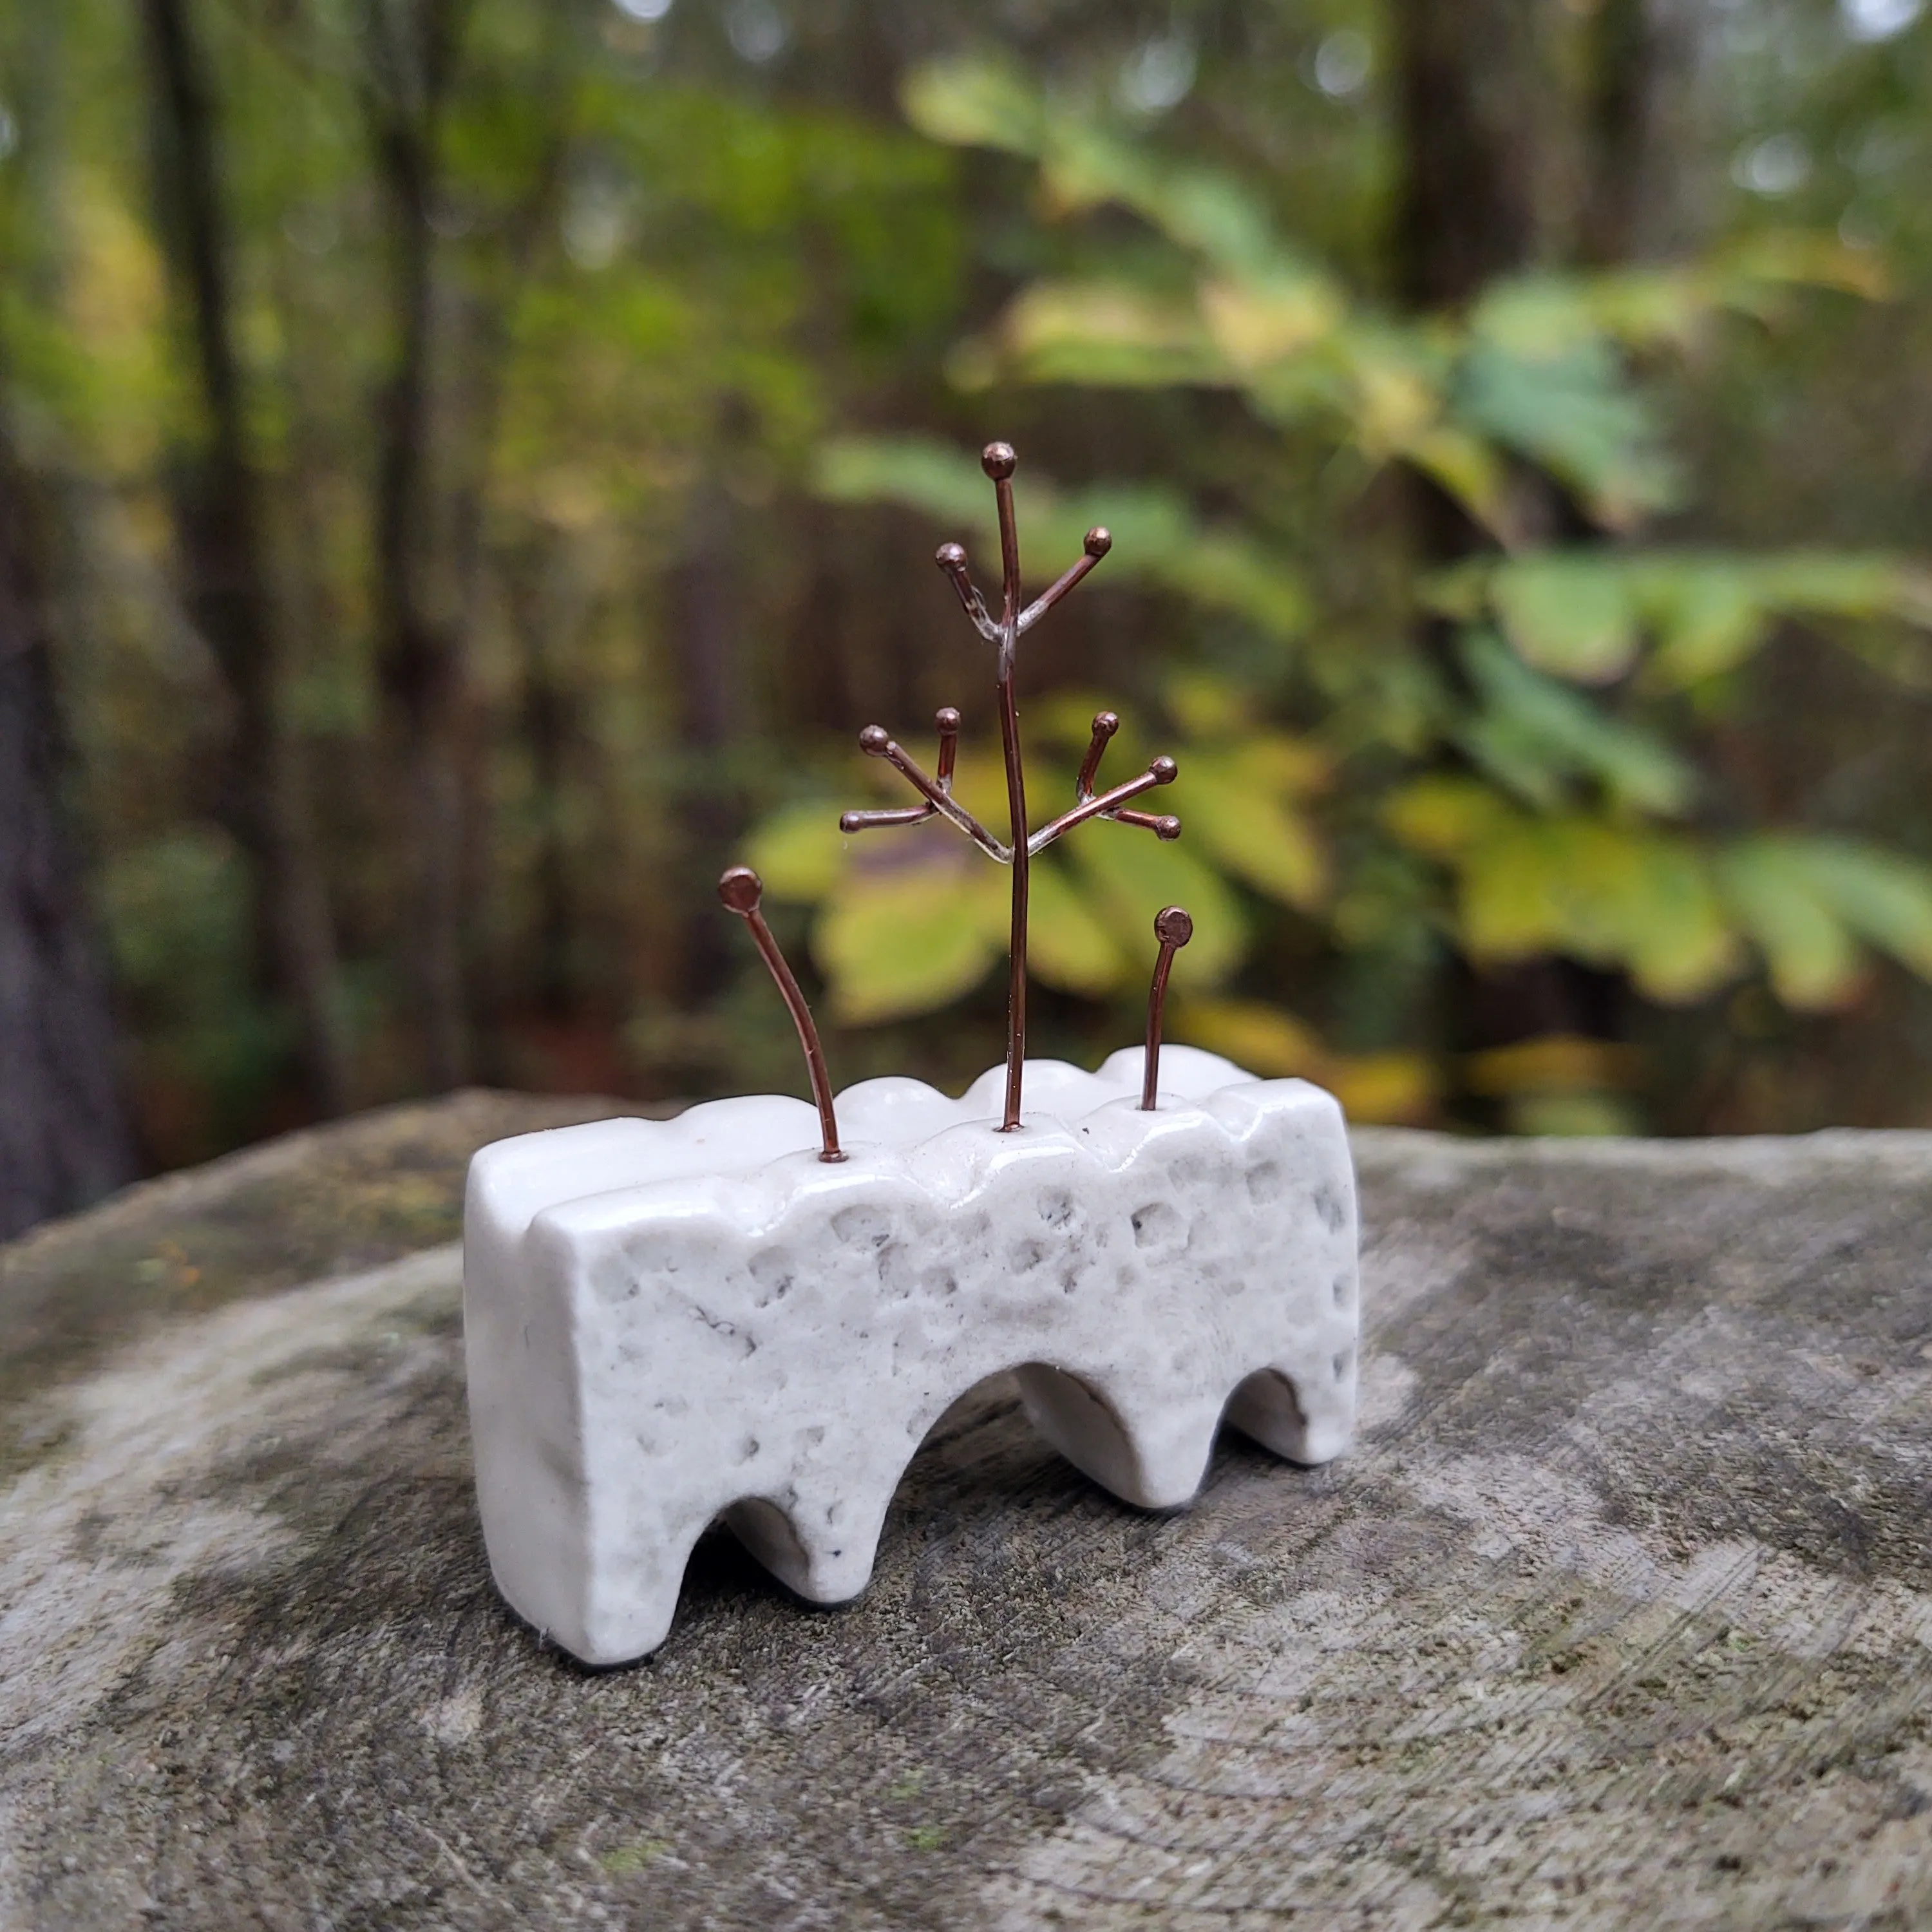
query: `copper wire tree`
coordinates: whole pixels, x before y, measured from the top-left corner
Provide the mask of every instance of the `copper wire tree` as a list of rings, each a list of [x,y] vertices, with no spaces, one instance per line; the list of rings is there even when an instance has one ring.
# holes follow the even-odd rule
[[[1009,810],[1010,838],[1003,843],[952,795],[962,714],[951,706],[936,713],[938,748],[936,775],[928,776],[881,726],[869,725],[859,735],[861,748],[897,769],[925,802],[916,806],[844,812],[838,823],[844,832],[919,824],[936,815],[946,818],[1012,874],[1006,1076],[1001,1132],[1020,1126],[1026,1029],[1028,928],[1030,860],[1077,825],[1096,817],[1147,830],[1165,842],[1180,835],[1180,819],[1126,809],[1128,800],[1177,776],[1175,760],[1162,755],[1137,776],[1099,795],[1092,789],[1106,746],[1120,727],[1117,714],[1103,710],[1094,717],[1090,740],[1075,782],[1076,805],[1036,831],[1029,831],[1014,677],[1018,641],[1092,570],[1112,547],[1110,532],[1098,526],[1086,532],[1082,557],[1030,604],[1022,607],[1018,550],[1011,482],[1017,460],[1010,445],[994,442],[983,450],[981,464],[995,488],[1002,562],[1002,613],[995,621],[970,576],[965,550],[957,542],[943,544],[936,554],[975,630],[995,648],[995,683]],[[830,1079],[814,1024],[802,995],[760,910],[760,883],[750,868],[734,866],[720,879],[720,896],[727,908],[745,919],[789,1008],[802,1042],[821,1124],[822,1160],[842,1161]],[[1192,937],[1192,921],[1182,908],[1167,907],[1154,921],[1159,951],[1150,993],[1142,1108],[1155,1108],[1163,1000],[1174,952]]]
[[[938,776],[928,777],[880,726],[869,726],[860,735],[862,749],[891,764],[925,800],[920,806],[844,813],[839,824],[845,832],[916,824],[936,814],[948,818],[995,861],[1011,868],[1012,880],[1006,1082],[1001,1132],[1020,1125],[1027,1012],[1028,928],[1030,860],[1079,824],[1098,817],[1150,830],[1163,841],[1180,836],[1179,818],[1124,809],[1128,800],[1176,777],[1176,762],[1162,755],[1135,778],[1097,796],[1092,789],[1106,747],[1120,726],[1116,714],[1102,710],[1093,720],[1091,739],[1076,778],[1075,806],[1035,831],[1028,830],[1022,754],[1013,681],[1018,641],[1082,581],[1111,548],[1111,534],[1100,526],[1087,532],[1082,556],[1030,604],[1022,607],[1020,561],[1011,481],[1017,460],[1010,445],[996,441],[982,452],[982,466],[995,489],[1002,564],[1001,614],[995,620],[969,574],[966,552],[957,542],[941,545],[934,560],[950,579],[968,618],[982,638],[995,647],[995,681],[1010,827],[1009,841],[1002,843],[951,795],[961,714],[950,706],[938,712]]]

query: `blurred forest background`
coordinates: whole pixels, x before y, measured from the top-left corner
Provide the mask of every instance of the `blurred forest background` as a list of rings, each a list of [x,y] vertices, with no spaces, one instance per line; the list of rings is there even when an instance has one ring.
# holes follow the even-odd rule
[[[1191,908],[1169,1035],[1334,1084],[1357,1118],[1508,1131],[1712,1132],[1932,1123],[1932,26],[1911,0],[18,0],[0,31],[0,1233],[117,1183],[346,1108],[472,1082],[658,1096],[804,1084],[786,1016],[712,884],[748,856],[824,1016],[836,1078],[909,1070],[957,1087],[1002,1050],[1004,881],[945,829],[842,840],[836,814],[878,790],[854,734],[880,722],[922,755],[936,705],[964,710],[962,790],[998,813],[991,664],[929,557],[954,536],[997,578],[980,444],[1012,440],[1030,588],[1070,562],[1088,522],[1112,527],[1114,551],[1021,659],[1036,813],[1062,808],[1096,703],[1126,719],[1112,777],[1172,751],[1184,836],[1076,838],[1036,869],[1034,1049],[1090,1064],[1138,1034],[1157,906]]]

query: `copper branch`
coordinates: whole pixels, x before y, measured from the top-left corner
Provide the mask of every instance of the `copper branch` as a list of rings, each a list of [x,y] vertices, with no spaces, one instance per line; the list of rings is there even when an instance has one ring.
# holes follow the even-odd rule
[[[1117,714],[1108,710],[1096,713],[1092,723],[1090,742],[1076,778],[1076,798],[1082,801],[1093,795],[1093,784],[1107,746],[1119,729],[1120,720]]]
[[[1174,759],[1164,756],[1156,758],[1144,772],[1101,795],[1085,795],[1078,805],[1030,836],[1028,851],[1034,854],[1046,848],[1073,826],[1094,817],[1118,817],[1124,820],[1128,815],[1118,810],[1126,800],[1154,787],[1172,782],[1178,772]],[[1164,840],[1178,837],[1180,829],[1179,818],[1169,816],[1156,818],[1146,814],[1134,814],[1134,820],[1151,827]]]
[[[745,920],[790,1012],[805,1052],[813,1095],[820,1118],[823,1162],[838,1162],[847,1158],[839,1148],[834,1103],[826,1065],[816,1028],[806,1001],[760,910],[761,880],[750,867],[739,865],[728,868],[720,878],[718,892],[724,905]]]
[[[1074,807],[1029,836],[1014,676],[1018,640],[1074,590],[1112,549],[1111,533],[1099,526],[1085,533],[1082,556],[1030,604],[1022,604],[1021,566],[1012,481],[1017,460],[1010,445],[994,442],[982,451],[981,466],[994,485],[1000,554],[1000,597],[997,617],[970,576],[965,549],[956,542],[942,544],[934,555],[977,634],[996,648],[995,688],[1006,790],[1010,837],[1004,844],[951,796],[959,718],[950,707],[938,713],[939,755],[937,777],[928,776],[879,725],[869,726],[860,736],[862,749],[891,764],[920,796],[921,804],[895,808],[846,812],[839,820],[844,832],[917,824],[935,815],[945,817],[994,860],[1012,867],[1007,1065],[1002,1132],[1020,1125],[1025,1045],[1030,860],[1076,826],[1096,817],[1154,832],[1163,841],[1179,836],[1179,818],[1126,809],[1126,802],[1175,778],[1174,760],[1157,758],[1142,774],[1102,794],[1093,789],[1106,746],[1119,728],[1119,718],[1109,711],[1095,716],[1090,744],[1078,772]],[[1164,986],[1168,952],[1163,952],[1156,997]]]
[[[950,794],[951,769],[956,745],[958,714],[948,707],[940,712],[940,779],[929,778],[880,725],[868,726],[860,735],[860,748],[869,755],[884,758],[902,773],[926,801],[925,806],[879,811],[848,811],[840,816],[840,828],[848,833],[879,826],[918,823],[937,812],[957,826],[1000,863],[1011,863],[1012,854]]]
[[[1101,526],[1089,530],[1083,541],[1084,555],[1018,617],[1017,629],[1022,635],[1072,590],[1112,549],[1112,533]]]
[[[982,638],[991,643],[998,641],[1000,630],[989,614],[980,592],[973,584],[968,573],[967,553],[957,542],[942,544],[935,553],[935,562],[947,574],[970,620]]]
[[[1166,993],[1174,953],[1192,938],[1192,924],[1190,915],[1182,908],[1170,905],[1157,914],[1153,924],[1160,946],[1150,990],[1144,1054],[1142,1111],[1155,1111],[1156,1106],[1157,1082]]]
[[[1178,771],[1174,760],[1165,756],[1155,759],[1144,775],[1096,798],[1092,788],[1106,750],[1120,726],[1118,716],[1108,710],[1096,713],[1092,722],[1091,736],[1076,782],[1076,808],[1044,827],[1030,838],[1030,849],[1036,854],[1075,825],[1097,815],[1141,829],[1152,830],[1163,842],[1179,837],[1182,826],[1179,818],[1172,814],[1153,814],[1119,808],[1126,800],[1154,786],[1171,782]]]

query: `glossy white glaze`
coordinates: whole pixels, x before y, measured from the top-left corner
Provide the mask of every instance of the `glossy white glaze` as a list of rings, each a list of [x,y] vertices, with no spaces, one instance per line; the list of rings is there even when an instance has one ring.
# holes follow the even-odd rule
[[[1118,1053],[1094,1076],[1055,1061],[1028,1063],[1023,1130],[997,1132],[1004,1069],[992,1069],[958,1101],[908,1078],[866,1082],[838,1100],[844,1162],[819,1161],[814,1110],[792,1098],[759,1096],[700,1105],[668,1123],[616,1119],[496,1142],[472,1163],[464,1227],[466,1351],[481,1514],[495,1579],[511,1605],[579,1658],[598,1664],[641,1657],[667,1635],[692,1544],[720,1514],[764,1564],[806,1598],[838,1602],[863,1589],[893,1488],[924,1434],[951,1401],[990,1374],[1017,1369],[1028,1412],[1048,1440],[1096,1480],[1133,1504],[1169,1508],[1196,1494],[1222,1417],[1283,1456],[1318,1463],[1341,1452],[1353,1426],[1358,1320],[1353,1175],[1339,1107],[1303,1081],[1258,1081],[1214,1055],[1166,1048],[1160,1107],[1140,1111],[1141,1050]]]

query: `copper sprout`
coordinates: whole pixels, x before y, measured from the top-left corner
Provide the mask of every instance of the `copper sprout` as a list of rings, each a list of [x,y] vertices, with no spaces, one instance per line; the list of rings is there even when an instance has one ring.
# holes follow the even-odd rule
[[[823,1162],[837,1162],[846,1159],[838,1144],[835,1108],[828,1072],[818,1032],[807,1003],[760,908],[763,885],[755,871],[742,865],[729,867],[719,879],[718,894],[727,908],[743,918],[790,1011],[806,1055],[811,1084],[820,1123]]]
[[[1155,1111],[1156,1105],[1157,1079],[1166,988],[1174,953],[1191,940],[1193,928],[1191,916],[1180,906],[1168,906],[1156,915],[1153,926],[1160,946],[1150,989],[1144,1053],[1142,1111]]]

